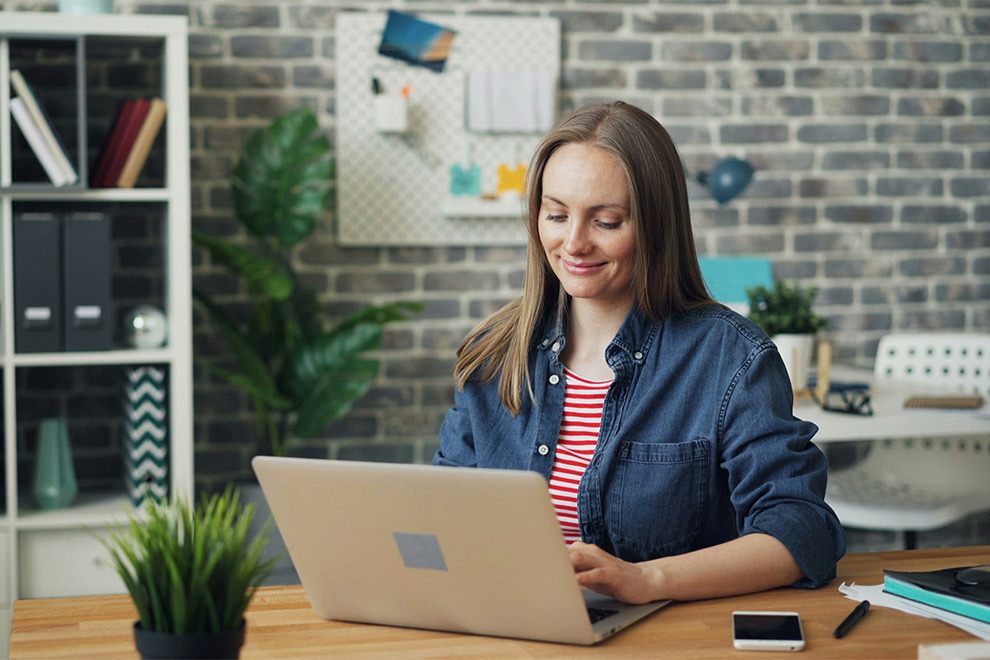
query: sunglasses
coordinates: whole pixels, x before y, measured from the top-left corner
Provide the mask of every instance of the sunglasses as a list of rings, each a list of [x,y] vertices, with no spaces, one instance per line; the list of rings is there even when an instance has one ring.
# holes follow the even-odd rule
[[[819,399],[817,391],[817,378],[813,376],[808,379],[808,390],[814,402],[826,411],[869,416],[873,415],[869,385],[865,383],[853,383],[831,382],[828,391],[823,400]]]

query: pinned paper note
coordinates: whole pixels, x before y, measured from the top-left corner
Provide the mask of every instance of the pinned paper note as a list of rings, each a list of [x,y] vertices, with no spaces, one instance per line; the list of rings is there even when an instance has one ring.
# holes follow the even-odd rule
[[[467,77],[467,94],[466,125],[469,130],[483,132],[527,132],[544,133],[552,127],[555,114],[556,88],[556,78],[553,73],[537,71],[470,71]]]
[[[479,165],[475,164],[465,167],[459,164],[453,164],[450,168],[450,194],[456,196],[469,196],[480,197],[482,188],[481,179],[481,169]]]
[[[513,169],[503,162],[497,169],[497,178],[496,191],[499,195],[506,193],[517,193],[522,196],[525,187],[526,165],[521,163]]]

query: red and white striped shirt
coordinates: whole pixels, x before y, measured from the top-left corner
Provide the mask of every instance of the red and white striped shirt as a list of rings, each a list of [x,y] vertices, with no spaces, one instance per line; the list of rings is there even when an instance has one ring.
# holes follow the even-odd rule
[[[600,430],[604,401],[609,388],[613,381],[593,381],[585,379],[565,369],[565,394],[564,407],[549,487],[552,501],[567,544],[581,539],[577,508],[578,485],[594,454]]]

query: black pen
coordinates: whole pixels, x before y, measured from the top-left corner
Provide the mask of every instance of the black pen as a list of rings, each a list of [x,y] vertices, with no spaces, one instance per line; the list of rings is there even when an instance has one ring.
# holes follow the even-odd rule
[[[866,613],[870,607],[870,603],[867,599],[858,604],[854,609],[840,624],[833,633],[835,638],[840,638],[852,628]]]

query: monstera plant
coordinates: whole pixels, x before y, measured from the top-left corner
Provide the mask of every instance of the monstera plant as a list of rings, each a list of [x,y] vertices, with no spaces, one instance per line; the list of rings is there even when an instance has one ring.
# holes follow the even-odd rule
[[[236,367],[227,366],[230,360],[206,362],[206,368],[247,393],[253,405],[263,446],[259,451],[281,456],[287,455],[292,438],[318,436],[330,421],[348,413],[354,401],[365,395],[378,371],[378,361],[366,353],[380,347],[385,324],[406,318],[406,313],[419,310],[417,305],[402,302],[364,308],[335,325],[325,321],[316,291],[302,282],[294,269],[290,250],[310,236],[328,202],[334,170],[331,148],[326,136],[318,133],[318,121],[310,109],[304,108],[277,117],[270,125],[254,133],[244,146],[231,178],[235,215],[253,244],[238,244],[193,229],[192,241],[208,253],[212,261],[242,278],[251,303],[244,319],[234,316],[203,291],[194,289],[194,298],[203,306],[230,348]]]

